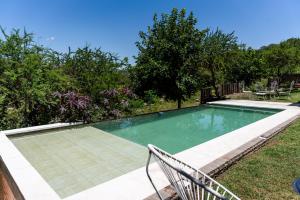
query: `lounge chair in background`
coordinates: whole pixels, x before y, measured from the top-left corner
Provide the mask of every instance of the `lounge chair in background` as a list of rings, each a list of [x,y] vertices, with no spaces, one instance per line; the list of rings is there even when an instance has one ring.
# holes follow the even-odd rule
[[[224,199],[239,200],[239,198],[219,183],[201,171],[196,169],[185,163],[177,159],[171,155],[164,151],[153,145],[149,144],[148,147],[149,151],[149,155],[147,163],[146,168],[147,175],[151,183],[160,199],[163,200],[163,198],[156,187],[149,173],[149,166],[152,155],[162,171],[165,175],[177,193],[181,200],[197,200]]]
[[[277,95],[278,91],[278,82],[277,81],[273,81],[272,83],[271,81],[270,90],[268,91],[267,92],[270,97],[272,96],[275,97]]]
[[[263,90],[260,86],[256,86],[256,90],[255,94],[257,97],[261,97],[265,100],[268,94],[268,93],[267,89]]]
[[[242,80],[241,85],[240,83],[242,93],[252,93],[252,91],[250,90],[245,90],[245,82],[243,81]]]
[[[269,91],[267,88],[265,90],[261,90],[257,87],[255,95],[259,97],[263,97],[264,101],[265,100],[267,96],[268,97],[270,98],[271,96],[275,97],[277,94],[278,86],[278,82],[276,81],[272,81],[270,87]]]
[[[290,84],[290,85],[289,89],[285,90],[278,90],[278,94],[279,98],[281,96],[290,96],[290,94],[292,91],[294,87],[295,81],[292,81]]]

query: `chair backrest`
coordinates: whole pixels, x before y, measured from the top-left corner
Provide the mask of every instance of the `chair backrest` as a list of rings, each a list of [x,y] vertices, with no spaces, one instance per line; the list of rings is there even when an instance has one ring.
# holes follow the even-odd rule
[[[262,91],[262,86],[258,84],[255,84],[255,91],[257,92]]]
[[[239,87],[240,92],[244,92],[245,90],[245,81],[241,81],[239,85],[240,89]]]
[[[289,91],[290,93],[293,89],[295,82],[296,81],[292,81],[290,85]]]
[[[276,91],[278,88],[278,83],[275,79],[275,81],[271,82],[270,90],[272,91]]]
[[[154,157],[161,169],[168,179],[170,183],[174,188],[179,196],[183,200],[199,200],[222,199],[239,200],[239,198],[223,186],[213,179],[201,171],[196,169],[185,163],[173,157],[173,156],[153,145],[148,145],[149,153],[150,153],[149,158],[150,160],[151,155]],[[152,182],[152,184],[161,199],[162,199],[158,191]],[[148,176],[151,182],[152,181],[148,174]],[[148,165],[147,168],[148,171]]]

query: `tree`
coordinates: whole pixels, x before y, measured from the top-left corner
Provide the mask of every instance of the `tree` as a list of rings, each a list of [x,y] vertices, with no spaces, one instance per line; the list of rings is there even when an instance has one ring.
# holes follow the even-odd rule
[[[299,71],[300,59],[300,49],[299,40],[295,39],[289,39],[289,40],[281,42],[280,44],[272,44],[266,47],[261,48],[260,50],[264,56],[265,66],[267,69],[269,77],[270,76],[276,77],[276,78],[280,79],[282,75]]]
[[[37,125],[58,121],[88,121],[102,119],[103,113],[101,91],[116,88],[124,88],[124,84],[127,84],[128,79],[128,75],[126,71],[127,59],[121,60],[115,55],[101,51],[100,49],[80,48],[73,52],[62,54],[42,46],[34,42],[34,38],[32,33],[22,32],[18,29],[14,29],[8,34],[1,28],[2,33],[0,40],[0,130]],[[131,108],[130,99],[121,99],[120,107],[127,112]]]
[[[136,42],[139,52],[136,58],[136,65],[131,70],[131,79],[136,92],[139,94],[143,95],[145,91],[153,90],[159,95],[163,95],[168,99],[177,100],[179,109],[181,106],[181,102],[185,99],[186,95],[191,95],[197,88],[199,77],[198,63],[201,44],[205,31],[200,31],[195,27],[197,22],[197,21],[191,12],[187,17],[185,9],[178,11],[177,9],[173,9],[171,14],[162,14],[160,19],[155,15],[154,15],[152,27],[148,27],[147,32],[140,32],[140,41]]]
[[[0,123],[1,127],[10,128],[48,123],[52,119],[51,101],[49,98],[51,93],[62,88],[66,88],[69,82],[67,77],[61,73],[60,68],[55,68],[52,62],[55,55],[52,51],[34,43],[32,34],[25,31],[22,33],[18,30],[13,30],[9,35],[2,29],[1,29],[3,37],[0,41],[0,97],[1,116]]]
[[[101,51],[101,49],[92,49],[87,46],[83,48],[79,48],[74,52],[68,51],[70,52],[64,55],[64,68],[65,72],[74,80],[75,87],[83,93],[90,96],[96,101],[98,100],[99,94],[102,90],[105,90],[117,87],[123,84],[125,79],[121,68],[127,65],[127,59],[121,60],[114,54]]]
[[[258,51],[251,48],[247,48],[244,46],[242,46],[236,50],[232,57],[232,61],[226,69],[225,74],[225,80],[231,82],[239,82],[244,81],[245,85],[249,86],[251,84],[255,81],[260,79],[265,76],[265,72],[263,59],[261,53]]]
[[[232,62],[232,58],[235,52],[238,47],[236,38],[233,32],[228,34],[222,32],[222,31],[218,29],[215,31],[211,31],[206,35],[202,44],[201,57],[201,66],[206,69],[210,72],[211,81],[211,85],[212,85],[215,91],[217,97],[219,97],[217,86],[217,84],[221,82],[224,78],[224,73],[226,69],[230,64]]]

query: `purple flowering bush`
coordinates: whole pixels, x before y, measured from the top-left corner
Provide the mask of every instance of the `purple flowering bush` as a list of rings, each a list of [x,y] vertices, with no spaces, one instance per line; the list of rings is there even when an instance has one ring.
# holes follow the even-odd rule
[[[118,118],[122,116],[127,113],[130,113],[132,110],[132,103],[137,97],[129,88],[125,87],[123,88],[118,89],[112,88],[114,89],[105,90],[100,92],[100,104],[103,109],[104,109],[103,116],[105,118]]]
[[[121,117],[132,112],[136,108],[142,105],[136,95],[128,88],[123,88],[117,89],[113,88],[113,89],[104,90],[100,92],[97,100],[93,100],[88,96],[82,95],[79,93],[71,91],[65,92],[67,93],[56,92],[52,95],[56,103],[54,107],[56,112],[56,121],[71,122],[81,121],[84,122],[93,122],[105,119],[112,119]]]
[[[87,122],[91,121],[91,117],[92,103],[90,97],[82,95],[78,93],[71,91],[64,93],[57,92],[53,93],[53,95],[54,99],[58,101],[57,106],[57,110],[59,118],[60,121],[69,122],[73,122],[80,121]]]

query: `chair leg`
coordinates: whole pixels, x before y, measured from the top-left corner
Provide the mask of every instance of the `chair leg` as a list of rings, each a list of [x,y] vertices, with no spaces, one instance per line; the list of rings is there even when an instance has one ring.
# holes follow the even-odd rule
[[[146,167],[146,172],[149,179],[159,198],[161,199],[159,200],[163,200],[162,196],[160,194],[155,186],[149,173],[149,167],[151,158],[151,154],[153,153],[149,152],[149,154]]]

